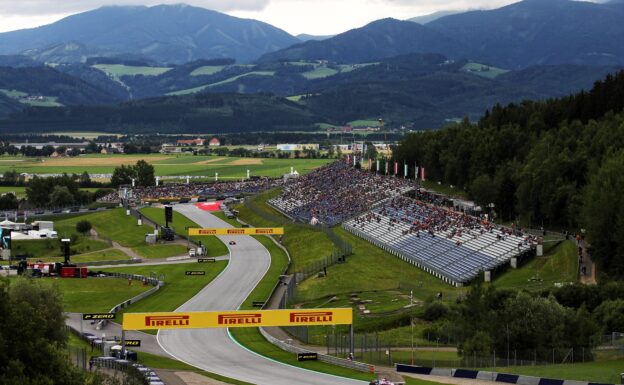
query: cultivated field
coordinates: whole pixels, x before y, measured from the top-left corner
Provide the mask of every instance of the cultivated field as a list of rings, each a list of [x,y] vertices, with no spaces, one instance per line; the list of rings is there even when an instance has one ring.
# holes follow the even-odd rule
[[[103,174],[112,173],[115,167],[123,164],[128,165],[134,164],[139,160],[144,159],[155,167],[156,175],[161,176],[175,175],[184,176],[204,176],[212,179],[217,172],[220,179],[238,179],[245,178],[249,169],[251,175],[277,177],[289,172],[292,166],[301,174],[305,174],[331,161],[327,159],[271,159],[205,156],[149,154],[151,155],[86,155],[73,158],[20,158],[6,157],[0,158],[0,174],[13,169],[21,173],[46,174],[57,173],[80,174],[86,171],[92,174]]]
[[[136,66],[129,66],[118,64],[98,64],[93,66],[93,67],[102,71],[116,78],[119,78],[123,76],[135,76],[139,75],[148,76],[156,76],[164,73],[172,69],[168,67],[158,67]]]

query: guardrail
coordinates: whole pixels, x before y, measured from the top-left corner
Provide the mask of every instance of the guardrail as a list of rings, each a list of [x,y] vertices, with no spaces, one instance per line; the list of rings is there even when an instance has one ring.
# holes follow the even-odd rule
[[[317,356],[319,361],[355,370],[370,373],[375,373],[375,367],[368,364],[323,354],[317,353]],[[259,328],[261,333],[265,339],[274,345],[288,352],[297,354],[300,353],[316,353],[310,350],[299,347],[280,340],[272,336],[262,328]]]
[[[145,292],[141,293],[134,297],[114,306],[108,313],[116,313],[122,309],[129,306],[134,303],[142,299],[147,297],[160,289],[160,287],[164,285],[164,281],[161,281],[155,278],[138,275],[122,273],[101,273],[106,275],[109,277],[116,278],[120,278],[140,281],[147,284],[151,284],[153,287]],[[100,320],[97,325],[95,329],[99,330],[107,325],[108,320]]]

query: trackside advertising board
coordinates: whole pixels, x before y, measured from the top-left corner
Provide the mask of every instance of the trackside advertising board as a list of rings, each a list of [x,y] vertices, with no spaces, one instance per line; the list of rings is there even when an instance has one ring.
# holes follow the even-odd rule
[[[284,228],[191,228],[187,230],[189,236],[214,235],[284,235]]]
[[[123,330],[173,329],[208,328],[237,327],[301,326],[326,325],[352,324],[352,309],[348,308],[332,309],[297,309],[279,310],[235,311],[211,312],[184,312],[150,313],[123,313]]]

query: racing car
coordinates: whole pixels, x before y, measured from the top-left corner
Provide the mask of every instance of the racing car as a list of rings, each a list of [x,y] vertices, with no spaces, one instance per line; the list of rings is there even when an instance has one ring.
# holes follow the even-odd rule
[[[371,381],[369,385],[394,385],[394,383],[390,381],[386,380],[388,379],[382,378],[384,379],[375,380]]]
[[[235,241],[231,241],[230,240],[229,245],[236,245],[236,242]]]

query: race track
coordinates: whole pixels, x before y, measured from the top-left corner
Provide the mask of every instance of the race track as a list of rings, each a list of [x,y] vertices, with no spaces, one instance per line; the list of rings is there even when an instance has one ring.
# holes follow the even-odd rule
[[[229,335],[226,329],[188,329],[184,330],[163,330],[158,333],[158,341],[164,350],[177,359],[206,371],[242,381],[262,385],[345,385],[366,384],[364,382],[313,372],[279,363],[258,355],[238,345]],[[234,310],[238,308],[262,278],[270,266],[270,255],[263,245],[249,236],[219,236],[226,246],[230,240],[235,240],[237,245],[229,246],[231,254],[230,262],[225,270],[199,293],[179,308],[178,311],[203,311]],[[191,205],[175,205],[174,209],[203,227],[232,227],[216,217]]]

